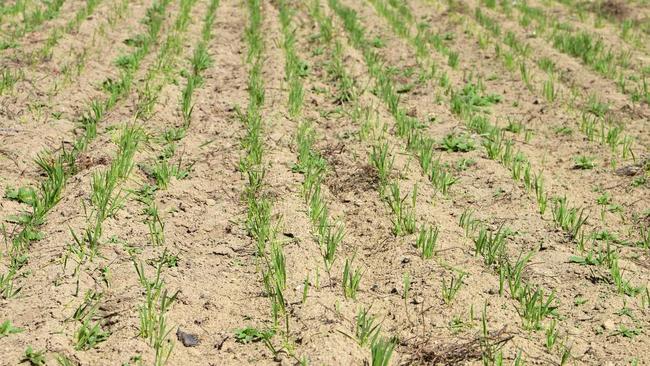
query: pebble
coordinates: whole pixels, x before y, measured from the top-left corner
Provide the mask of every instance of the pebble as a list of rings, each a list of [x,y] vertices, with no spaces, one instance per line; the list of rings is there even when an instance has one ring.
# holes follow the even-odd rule
[[[616,326],[613,320],[609,319],[608,319],[604,321],[602,325],[603,329],[608,330],[606,331],[611,331],[615,330]]]
[[[196,334],[187,333],[178,328],[176,333],[177,337],[178,340],[186,347],[193,347],[198,345],[199,341],[198,336],[194,335]]]

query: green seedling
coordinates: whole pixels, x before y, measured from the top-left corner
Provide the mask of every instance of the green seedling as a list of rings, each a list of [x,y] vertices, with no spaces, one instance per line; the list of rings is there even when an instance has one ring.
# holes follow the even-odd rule
[[[352,269],[351,262],[350,260],[346,259],[343,275],[342,285],[344,297],[347,298],[356,299],[356,295],[358,290],[362,275],[361,271],[358,269]]]
[[[441,144],[443,149],[454,152],[467,152],[476,149],[474,141],[469,136],[465,135],[459,135],[449,134],[444,137]]]
[[[502,261],[505,251],[506,240],[509,230],[503,230],[502,226],[495,231],[490,231],[483,226],[479,231],[479,235],[474,239],[475,249],[475,253],[476,255],[480,254],[484,259],[485,265],[491,265],[498,264]]]
[[[573,238],[577,238],[580,230],[587,221],[588,217],[584,214],[584,208],[570,207],[566,198],[567,197],[557,197],[554,199],[553,216],[555,223],[568,233]]]
[[[556,327],[557,323],[555,319],[553,319],[550,323],[545,332],[546,339],[545,344],[546,347],[548,351],[551,351],[556,343],[558,339],[558,330]]]
[[[360,308],[357,313],[355,320],[355,336],[358,344],[362,347],[374,342],[374,340],[378,337],[380,330],[381,326],[379,323],[375,323],[375,318],[369,313],[369,309]]]
[[[419,230],[419,232],[416,241],[416,248],[420,249],[423,258],[428,259],[432,258],[435,254],[439,232],[438,226],[429,227],[422,225]]]
[[[556,308],[558,307],[554,305],[555,299],[555,293],[551,292],[548,296],[544,296],[544,291],[540,288],[533,289],[532,287],[527,284],[520,292],[519,297],[520,307],[518,311],[523,321],[523,325],[525,329],[537,330],[541,328],[541,323],[544,318],[548,316],[557,316]]]
[[[394,161],[394,157],[389,151],[388,142],[380,145],[373,145],[372,150],[370,157],[371,162],[374,167],[377,170],[381,186],[384,187],[388,182],[393,165]]]
[[[25,351],[24,355],[21,362],[27,362],[33,366],[45,366],[46,364],[45,355],[45,351],[36,351],[30,346],[28,346]]]
[[[395,182],[390,184],[390,193],[385,196],[386,199],[393,214],[392,223],[393,221],[393,233],[398,236],[406,235],[415,232],[416,227],[415,210],[415,203],[417,195],[417,186],[415,186],[411,196],[411,206],[407,205],[405,202],[409,195],[401,196],[399,185]]]
[[[467,274],[462,271],[458,276],[452,275],[448,285],[445,279],[446,278],[442,278],[442,295],[443,299],[447,305],[450,305],[456,296],[461,287],[463,283],[463,280]]]
[[[7,336],[14,334],[20,333],[24,331],[22,328],[20,328],[12,326],[11,321],[9,320],[5,320],[4,322],[0,323],[0,339]]]
[[[392,354],[397,342],[397,340],[393,338],[389,339],[379,336],[374,338],[371,345],[371,366],[387,366],[389,365]]]
[[[593,169],[596,165],[593,158],[587,156],[582,155],[574,157],[574,168],[584,170]]]

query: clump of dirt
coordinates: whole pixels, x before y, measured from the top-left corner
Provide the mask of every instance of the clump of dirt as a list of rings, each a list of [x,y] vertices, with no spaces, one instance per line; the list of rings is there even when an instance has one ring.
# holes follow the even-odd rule
[[[410,349],[410,356],[404,364],[450,365],[455,365],[472,361],[481,360],[485,348],[497,349],[501,348],[514,337],[508,333],[505,327],[498,331],[492,332],[486,337],[475,335],[472,339],[449,342],[442,344],[431,344],[431,339],[427,339],[407,345]]]
[[[364,165],[359,168],[339,169],[327,176],[325,183],[330,189],[331,192],[338,198],[342,198],[348,193],[360,193],[365,191],[377,189],[379,182],[379,178],[375,169],[369,165]]]
[[[593,6],[595,11],[599,14],[606,17],[621,20],[627,19],[631,11],[624,2],[616,0],[606,0],[599,3],[595,3]]]

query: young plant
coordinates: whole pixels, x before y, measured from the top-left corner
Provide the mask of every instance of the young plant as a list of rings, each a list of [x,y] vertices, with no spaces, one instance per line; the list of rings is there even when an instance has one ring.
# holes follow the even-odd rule
[[[397,340],[393,338],[390,339],[379,336],[374,338],[371,345],[371,366],[387,366],[389,365],[392,354],[397,342]]]
[[[447,305],[450,305],[456,296],[462,285],[464,279],[467,274],[465,272],[461,272],[458,276],[452,274],[449,284],[448,285],[444,277],[442,279],[442,293],[443,299]]]
[[[390,193],[386,195],[386,199],[393,213],[392,223],[393,221],[393,233],[397,236],[401,236],[413,233],[416,229],[415,208],[415,203],[417,195],[417,186],[415,186],[412,194],[410,207],[405,202],[409,195],[401,196],[399,185],[396,181],[390,184]]]
[[[11,321],[9,320],[5,320],[4,322],[0,323],[0,339],[7,336],[23,332],[24,330],[20,328],[12,326]]]
[[[574,157],[574,168],[584,170],[593,169],[596,165],[593,158],[587,156],[581,155]]]
[[[437,241],[439,233],[439,230],[437,226],[429,227],[422,225],[419,230],[419,232],[416,241],[416,248],[420,249],[423,259],[429,259],[435,255],[435,251],[437,246]]]
[[[374,343],[374,340],[378,337],[381,327],[380,323],[375,323],[376,319],[369,313],[369,309],[360,308],[357,313],[357,315],[355,318],[355,336],[359,345],[363,347],[370,343]]]
[[[356,299],[356,295],[358,290],[362,275],[361,271],[358,269],[352,269],[351,262],[353,262],[347,259],[346,260],[343,275],[343,284],[342,282],[344,298]]]

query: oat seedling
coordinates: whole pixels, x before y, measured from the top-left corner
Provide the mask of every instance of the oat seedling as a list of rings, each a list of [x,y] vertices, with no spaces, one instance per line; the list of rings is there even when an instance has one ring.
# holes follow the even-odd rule
[[[593,169],[596,165],[593,158],[584,155],[581,155],[574,157],[574,168],[584,170]]]
[[[541,329],[541,321],[548,316],[556,316],[556,306],[553,304],[555,300],[555,294],[553,291],[547,296],[545,298],[544,291],[540,288],[533,289],[530,285],[527,284],[520,292],[519,297],[520,307],[518,311],[523,321],[523,325],[525,329],[529,329],[536,330]]]
[[[448,55],[448,65],[453,69],[457,69],[459,65],[459,56],[458,52],[450,52]]]
[[[499,159],[502,155],[505,148],[508,144],[504,143],[503,134],[494,130],[493,132],[489,134],[485,140],[484,139],[483,144],[489,159],[495,160]]]
[[[484,365],[491,365],[498,355],[504,343],[498,342],[493,342],[491,339],[489,330],[488,326],[487,307],[487,301],[484,305],[481,318],[481,332],[479,342],[480,347],[481,351],[481,357]]]
[[[526,65],[525,61],[522,60],[520,63],[520,72],[521,78],[527,88],[532,91],[533,89],[532,83],[533,83],[530,72]],[[545,82],[545,86],[546,88],[546,84]]]
[[[547,57],[541,57],[537,62],[539,67],[543,70],[550,74],[554,72],[555,72],[555,70],[556,66],[554,61]]]
[[[150,171],[150,175],[154,178],[158,187],[164,190],[169,186],[172,178],[179,180],[185,179],[189,176],[192,166],[191,165],[184,167],[182,163],[182,159],[180,159],[174,164],[173,164],[166,160],[161,160],[157,161]]]
[[[522,274],[525,267],[532,257],[533,253],[531,252],[525,255],[521,252],[514,264],[509,261],[505,261],[505,265],[500,268],[500,294],[503,294],[503,279],[507,278],[510,294],[513,299],[519,298],[522,288],[523,290],[522,281]]]
[[[401,196],[399,185],[396,181],[390,184],[390,193],[385,196],[388,203],[394,215],[392,219],[393,225],[393,232],[396,236],[400,236],[410,234],[414,232],[416,228],[415,209],[415,204],[417,193],[417,184],[412,193],[411,206],[409,207],[405,202],[409,195]]]
[[[548,351],[551,351],[556,343],[558,338],[558,331],[556,328],[557,321],[554,318],[550,323],[545,332],[546,338],[545,345]]]
[[[328,273],[334,263],[336,251],[338,247],[342,241],[344,236],[344,227],[341,223],[337,223],[334,227],[328,225],[321,229],[320,237],[322,243],[324,247],[324,254],[323,256]]]
[[[8,90],[12,89],[17,82],[22,78],[22,74],[17,71],[12,73],[9,69],[4,69],[0,74],[0,95],[2,95]]]
[[[560,366],[564,366],[569,360],[571,357],[571,349],[569,346],[563,345],[563,349],[561,358],[560,362]]]
[[[554,83],[554,79],[553,76],[549,76],[549,77],[545,82],[544,80],[543,89],[543,94],[546,100],[551,103],[555,101],[557,98],[557,91]]]
[[[347,298],[356,299],[356,296],[359,286],[362,275],[361,271],[358,268],[353,270],[351,265],[353,261],[346,259],[343,275],[342,284],[344,297]]]
[[[45,355],[45,351],[36,351],[30,346],[28,346],[25,351],[24,355],[21,362],[27,362],[33,366],[45,366],[46,364]]]
[[[162,267],[162,263],[158,263],[153,281],[146,277],[144,265],[141,261],[138,265],[134,260],[134,264],[140,284],[144,287],[145,293],[145,303],[139,307],[140,329],[139,328],[140,336],[148,340],[150,345],[155,349],[155,366],[163,366],[167,361],[173,349],[173,344],[168,337],[172,330],[167,324],[166,315],[178,294],[177,292],[170,296],[161,276]]]
[[[58,365],[61,366],[75,366],[75,363],[66,356],[62,354],[57,354],[56,359]]]
[[[544,186],[543,177],[541,173],[534,175],[534,186],[536,195],[536,199],[538,204],[538,209],[541,215],[545,213],[548,201],[548,194],[544,190]]]
[[[416,248],[420,249],[422,254],[423,259],[428,259],[432,258],[435,254],[439,232],[439,228],[436,226],[428,227],[424,224],[420,227],[416,242]]]
[[[285,262],[286,262],[284,254],[282,250],[281,244],[277,242],[273,242],[271,249],[271,262],[277,287],[283,291],[286,287],[286,267]]]
[[[508,123],[504,129],[504,130],[512,133],[517,134],[521,132],[525,129],[525,127],[521,122],[515,121],[508,117]]]
[[[86,317],[78,331],[75,334],[74,340],[75,344],[74,348],[77,350],[88,350],[93,348],[99,343],[104,341],[109,337],[109,333],[102,330],[99,323],[91,324],[92,312],[86,316]]]
[[[404,271],[402,280],[403,288],[403,292],[402,297],[404,300],[405,305],[406,305],[408,297],[411,287],[411,280],[409,272],[405,272]]]
[[[11,325],[11,321],[9,320],[5,320],[4,322],[0,323],[0,339],[9,335],[14,334],[20,333],[24,331],[22,328],[15,327]]]
[[[373,166],[374,166],[378,173],[380,181],[380,187],[385,187],[388,181],[393,165],[394,161],[394,157],[389,151],[388,143],[384,143],[379,145],[373,145],[371,154],[370,159]]]
[[[462,213],[460,218],[459,225],[464,228],[466,237],[470,237],[476,230],[480,223],[479,220],[473,217],[473,211],[467,207]]]
[[[370,343],[373,343],[378,336],[381,328],[381,324],[375,322],[376,320],[374,316],[369,313],[369,309],[360,308],[357,313],[355,320],[355,336],[358,344],[363,347]]]
[[[597,117],[603,118],[605,115],[609,110],[609,106],[606,102],[601,102],[596,95],[591,95],[585,107],[585,110],[590,113]]]
[[[378,336],[373,339],[371,346],[371,353],[372,357],[371,362],[371,366],[388,366],[394,349],[397,343],[397,340],[393,338],[389,339],[381,336]]]
[[[308,297],[308,295],[311,284],[309,277],[309,274],[308,274],[303,283],[302,300],[302,304],[305,304]]]
[[[583,225],[587,222],[588,216],[585,215],[584,208],[573,207],[569,207],[566,197],[557,197],[554,199],[553,218],[556,224],[569,233],[572,238],[578,237],[578,234]]]
[[[628,338],[633,338],[639,335],[643,332],[640,329],[636,328],[629,328],[621,323],[612,335],[617,336],[619,335]]]
[[[553,129],[554,133],[558,135],[565,136],[569,136],[573,134],[573,130],[570,127],[566,126],[558,126]]]
[[[509,230],[503,230],[503,226],[501,226],[495,231],[490,231],[483,226],[479,231],[479,235],[474,239],[475,249],[475,255],[480,254],[484,259],[485,265],[491,265],[500,263],[505,252],[506,239],[508,235]]]
[[[619,266],[618,260],[617,258],[611,262],[610,267],[610,273],[613,281],[619,293],[624,294],[628,296],[633,297],[643,291],[643,287],[636,287],[632,285],[630,280],[623,279],[623,274]]]
[[[157,205],[152,201],[150,201],[150,205],[146,208],[146,212],[147,216],[146,222],[149,229],[150,239],[151,243],[155,246],[159,246],[164,244],[164,223],[159,215]]]
[[[639,235],[640,239],[637,245],[641,247],[646,249],[650,248],[650,226],[646,227],[641,223],[640,222],[639,229]]]
[[[448,305],[450,305],[460,289],[463,283],[463,279],[466,277],[467,273],[461,272],[458,277],[453,274],[452,275],[448,286],[444,276],[442,279],[442,295],[444,302]]]

